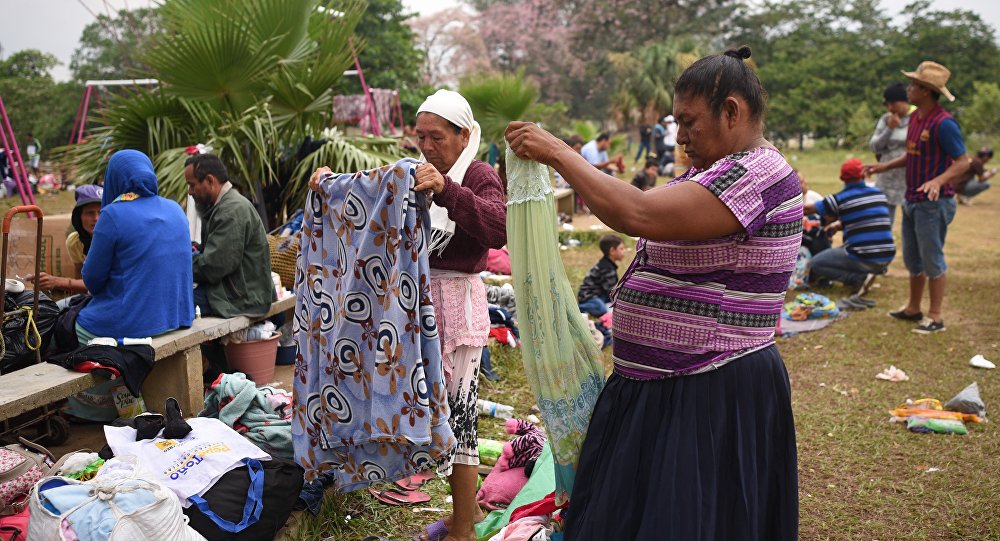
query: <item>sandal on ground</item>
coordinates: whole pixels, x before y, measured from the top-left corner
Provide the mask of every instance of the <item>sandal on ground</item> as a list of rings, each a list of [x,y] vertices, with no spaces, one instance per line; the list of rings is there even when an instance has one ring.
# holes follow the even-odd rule
[[[380,501],[388,505],[399,506],[403,506],[429,502],[431,498],[429,494],[417,491],[407,491],[396,488],[378,489],[371,487],[368,490],[370,494]]]
[[[412,541],[441,541],[448,536],[448,530],[444,520],[440,520],[427,526],[421,533],[414,536]]]
[[[395,484],[404,490],[410,491],[417,490],[423,486],[427,482],[435,478],[437,474],[432,470],[426,470],[410,476],[406,478],[395,481]]]

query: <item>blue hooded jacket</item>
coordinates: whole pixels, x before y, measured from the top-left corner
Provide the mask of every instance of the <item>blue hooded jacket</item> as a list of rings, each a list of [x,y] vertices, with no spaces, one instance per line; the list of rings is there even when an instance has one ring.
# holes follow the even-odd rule
[[[105,179],[101,217],[94,230],[92,244],[82,271],[84,281],[93,299],[79,314],[77,323],[93,335],[117,338],[138,338],[158,335],[182,327],[190,326],[194,316],[193,285],[189,228],[184,212],[176,202],[158,196],[157,179],[150,159],[140,151],[124,150],[114,154],[109,161]],[[130,193],[140,197],[134,199],[130,196],[119,198]]]

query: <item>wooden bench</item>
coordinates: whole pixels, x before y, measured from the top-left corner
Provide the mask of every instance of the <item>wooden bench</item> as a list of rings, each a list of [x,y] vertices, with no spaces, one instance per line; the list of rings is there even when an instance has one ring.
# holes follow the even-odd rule
[[[161,411],[168,397],[175,397],[185,415],[194,415],[203,409],[203,366],[200,345],[246,328],[259,321],[294,308],[295,298],[291,296],[273,304],[267,314],[255,317],[241,316],[227,319],[210,317],[195,320],[191,327],[170,332],[152,339],[156,363],[143,384],[142,391],[144,401],[149,411]],[[0,376],[0,420],[8,419],[70,396],[105,380],[87,373],[75,372],[50,363],[41,363]]]
[[[573,216],[575,207],[575,193],[573,189],[569,188],[556,188],[553,193],[556,205],[556,213],[563,213],[571,217]]]

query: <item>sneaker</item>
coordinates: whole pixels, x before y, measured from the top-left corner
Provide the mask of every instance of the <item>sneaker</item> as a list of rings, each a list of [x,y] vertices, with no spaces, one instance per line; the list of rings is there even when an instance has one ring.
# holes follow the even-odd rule
[[[913,314],[907,313],[904,306],[897,310],[888,312],[888,315],[892,317],[900,320],[909,321],[919,321],[923,320],[923,316],[922,312],[918,312]]]
[[[958,198],[958,202],[963,205],[970,206],[972,205],[972,198],[964,195],[959,195]]]
[[[877,274],[873,273],[868,273],[862,283],[860,287],[855,294],[858,297],[864,297],[869,291],[877,278]]]
[[[917,327],[913,329],[913,332],[921,334],[928,334],[945,331],[946,329],[943,322],[936,322],[929,318],[924,318]]]

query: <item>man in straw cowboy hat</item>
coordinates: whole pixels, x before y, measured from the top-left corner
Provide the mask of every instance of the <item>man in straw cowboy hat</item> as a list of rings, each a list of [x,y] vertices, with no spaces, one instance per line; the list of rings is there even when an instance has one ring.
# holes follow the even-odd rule
[[[950,71],[942,65],[931,61],[923,61],[914,72],[902,72],[910,81],[907,91],[907,100],[917,108],[910,117],[905,154],[893,161],[866,166],[868,174],[906,166],[906,202],[903,208],[902,230],[904,262],[910,274],[909,298],[907,304],[889,315],[900,320],[920,322],[913,332],[928,334],[945,330],[942,315],[946,266],[943,250],[948,225],[956,212],[953,184],[962,177],[969,167],[969,160],[958,123],[939,103],[941,95],[953,102],[955,98],[947,88]],[[930,308],[925,318],[921,310],[923,291],[929,281]]]

